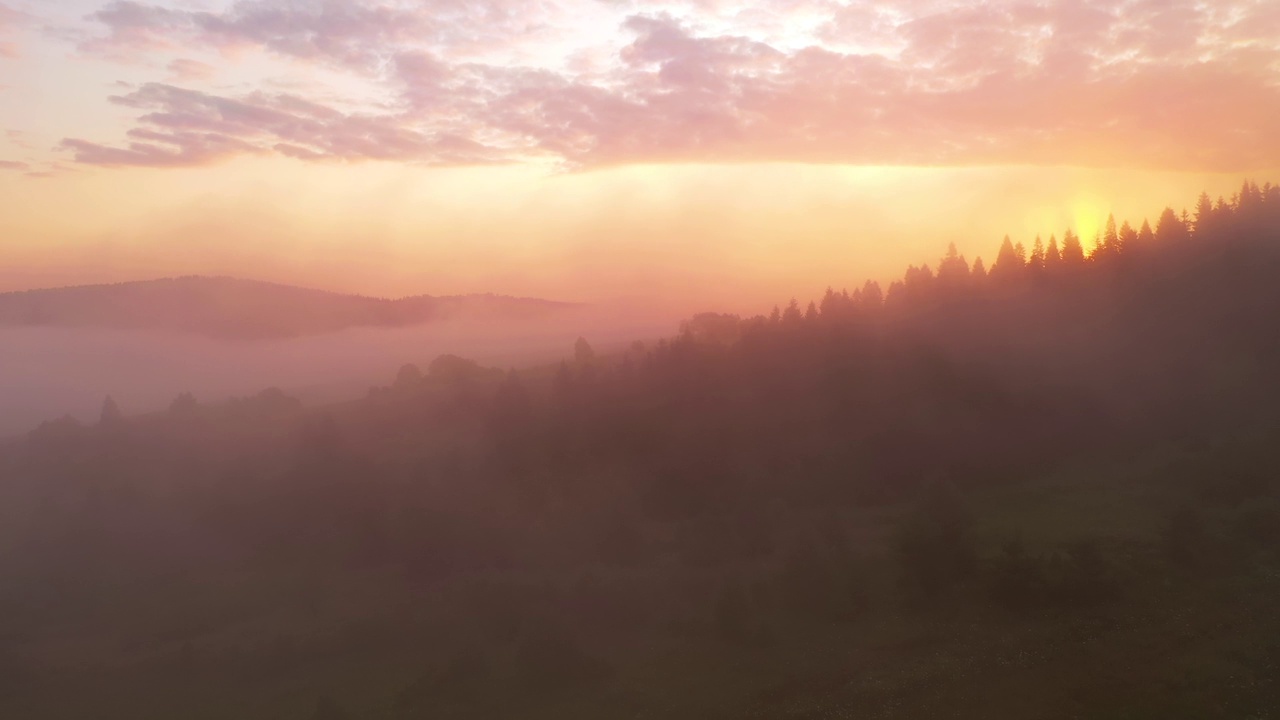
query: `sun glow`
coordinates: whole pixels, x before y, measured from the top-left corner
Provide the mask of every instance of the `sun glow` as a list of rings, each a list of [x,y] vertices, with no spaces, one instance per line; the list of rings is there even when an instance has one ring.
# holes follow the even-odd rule
[[[1086,251],[1091,251],[1096,245],[1108,213],[1107,207],[1099,198],[1089,196],[1077,199],[1073,206],[1073,227]]]

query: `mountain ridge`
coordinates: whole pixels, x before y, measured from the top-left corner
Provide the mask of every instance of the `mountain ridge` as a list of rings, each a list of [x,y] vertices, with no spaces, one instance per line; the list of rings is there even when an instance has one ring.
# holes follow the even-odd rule
[[[91,327],[179,332],[229,340],[264,340],[332,333],[355,327],[408,327],[446,320],[529,319],[580,306],[574,303],[488,293],[438,296],[424,294],[392,298],[361,295],[227,276],[188,275],[144,280],[24,290],[0,293],[0,327]]]

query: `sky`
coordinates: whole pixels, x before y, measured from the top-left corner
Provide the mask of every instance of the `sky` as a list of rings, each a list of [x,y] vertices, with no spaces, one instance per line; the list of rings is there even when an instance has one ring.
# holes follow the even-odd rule
[[[991,256],[1005,233],[1026,242],[1071,228],[1090,238],[1109,212],[1136,223],[1168,206],[1190,207],[1201,190],[1229,197],[1245,178],[1280,182],[1280,3],[1273,0],[659,0],[169,0],[158,2],[83,0],[0,0],[0,290],[198,274],[232,275],[383,296],[491,292],[584,301],[658,302],[693,309],[755,311],[783,299],[899,276],[907,264],[935,263],[952,241],[967,257]]]

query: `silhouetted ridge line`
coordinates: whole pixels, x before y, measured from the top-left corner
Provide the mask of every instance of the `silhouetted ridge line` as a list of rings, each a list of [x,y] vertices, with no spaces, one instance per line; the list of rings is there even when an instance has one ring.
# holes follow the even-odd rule
[[[226,277],[185,276],[174,278],[23,291],[0,294],[0,325],[92,327],[177,331],[227,339],[267,339],[327,333],[354,327],[403,327],[451,319],[528,319],[572,308],[572,304],[536,299],[483,294],[456,296],[421,295],[390,299],[289,286],[283,284]]]

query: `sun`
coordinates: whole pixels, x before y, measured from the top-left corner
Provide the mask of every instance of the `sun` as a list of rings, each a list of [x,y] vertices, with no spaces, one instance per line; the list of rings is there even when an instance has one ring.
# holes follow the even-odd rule
[[[1074,228],[1087,252],[1095,247],[1107,214],[1106,205],[1097,197],[1081,197],[1074,202],[1072,212]]]

